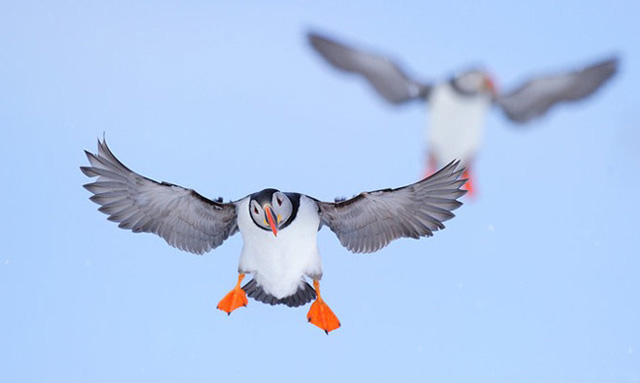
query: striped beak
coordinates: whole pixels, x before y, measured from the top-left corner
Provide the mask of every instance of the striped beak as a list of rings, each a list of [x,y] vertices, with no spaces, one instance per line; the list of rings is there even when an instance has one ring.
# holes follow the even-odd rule
[[[272,230],[273,234],[277,237],[278,229],[277,225],[277,221],[274,215],[270,205],[269,206],[268,204],[264,206],[264,208],[266,219],[268,223]]]

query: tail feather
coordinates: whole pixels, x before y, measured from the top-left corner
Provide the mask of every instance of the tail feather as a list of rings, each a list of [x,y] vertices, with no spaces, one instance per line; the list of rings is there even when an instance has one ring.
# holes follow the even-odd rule
[[[301,306],[315,299],[316,297],[316,293],[312,286],[305,282],[303,282],[297,291],[292,295],[282,298],[277,298],[265,292],[263,288],[257,284],[256,280],[252,279],[242,287],[248,296],[260,302],[272,305],[283,304],[292,307],[296,307]]]

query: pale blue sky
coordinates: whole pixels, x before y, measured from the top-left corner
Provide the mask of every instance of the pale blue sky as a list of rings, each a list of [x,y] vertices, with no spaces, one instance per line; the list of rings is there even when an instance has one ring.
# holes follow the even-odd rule
[[[512,1],[469,2],[379,1],[217,2],[43,1],[1,2],[0,13],[0,174],[3,184],[2,248],[0,259],[0,382],[80,382],[361,381],[530,383],[640,382],[640,261],[637,245],[640,150],[640,47],[639,4],[627,1],[543,1],[528,6]],[[81,185],[89,181],[78,169],[104,132],[114,152],[130,168],[149,177],[190,187],[211,198],[235,199],[269,186],[325,199],[414,182],[423,168],[422,131],[427,113],[417,105],[396,109],[386,105],[360,81],[331,71],[307,46],[303,32],[312,27],[398,57],[411,73],[428,81],[476,63],[490,68],[503,88],[514,86],[529,75],[567,68],[616,52],[622,59],[621,73],[596,96],[581,104],[560,108],[524,129],[515,129],[495,110],[488,119],[484,146],[477,163],[479,197],[457,210],[458,216],[432,239],[397,241],[374,255],[351,255],[325,227],[318,236],[324,264],[323,295],[344,325],[328,337],[306,321],[307,307],[292,309],[253,302],[228,317],[214,306],[233,287],[242,239],[237,235],[203,258],[179,251],[154,235],[129,233],[106,220]]]

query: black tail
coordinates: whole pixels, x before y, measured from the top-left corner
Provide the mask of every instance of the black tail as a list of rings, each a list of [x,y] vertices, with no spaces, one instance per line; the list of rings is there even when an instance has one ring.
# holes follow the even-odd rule
[[[312,286],[305,282],[303,282],[297,291],[292,295],[279,299],[265,292],[262,287],[258,285],[254,278],[242,287],[248,296],[253,298],[257,301],[272,305],[280,304],[284,304],[290,307],[296,307],[301,306],[315,299],[316,297],[316,293]]]

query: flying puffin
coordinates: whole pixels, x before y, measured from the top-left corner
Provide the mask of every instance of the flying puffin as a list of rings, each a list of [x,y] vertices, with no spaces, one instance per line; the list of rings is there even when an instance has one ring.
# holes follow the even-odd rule
[[[474,181],[469,173],[472,161],[480,146],[485,116],[492,104],[500,107],[509,120],[518,123],[525,123],[543,115],[553,106],[559,103],[583,99],[597,90],[617,71],[618,59],[613,57],[576,70],[539,77],[532,78],[508,93],[499,93],[491,76],[484,70],[475,68],[457,73],[446,81],[431,84],[418,81],[408,76],[397,63],[385,56],[358,50],[317,33],[310,32],[306,35],[312,47],[327,61],[339,70],[362,75],[386,102],[397,105],[416,100],[426,101],[430,109],[428,124],[430,128],[424,131],[429,154],[426,174],[430,174],[437,168],[457,157],[466,169],[464,177],[470,179],[465,186],[472,193]]]
[[[317,233],[323,225],[328,226],[337,236],[343,246],[355,253],[372,253],[384,247],[397,238],[406,237],[419,239],[445,227],[442,222],[454,217],[452,211],[463,204],[458,200],[466,191],[461,189],[466,180],[460,178],[463,171],[455,160],[434,174],[416,183],[395,189],[387,189],[362,193],[350,199],[324,202],[304,194],[285,192],[270,188],[249,195],[236,201],[210,200],[193,190],[165,182],[157,182],[131,171],[115,157],[104,140],[98,140],[98,154],[85,151],[90,164],[80,168],[84,175],[98,179],[83,186],[93,194],[89,199],[101,206],[98,210],[108,215],[108,220],[118,222],[120,228],[157,234],[171,246],[197,254],[202,254],[219,246],[230,236],[240,231],[243,239],[243,247],[240,258],[236,286],[217,304],[219,309],[228,313],[248,303],[247,296],[270,305],[282,304],[296,308],[315,299],[307,315],[307,320],[327,333],[339,327],[341,323],[320,296],[319,282],[323,273],[317,245]],[[245,274],[252,274],[252,279],[241,287]],[[313,281],[313,287],[305,281],[306,276]]]

